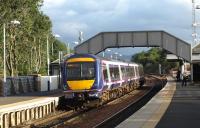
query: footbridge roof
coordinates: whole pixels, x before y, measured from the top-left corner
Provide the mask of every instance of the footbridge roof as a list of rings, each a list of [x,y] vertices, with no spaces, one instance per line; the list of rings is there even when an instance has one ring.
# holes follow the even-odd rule
[[[189,62],[191,62],[191,44],[190,44],[175,36],[164,31],[119,31],[117,32],[102,32],[92,37],[84,42],[80,44],[75,47],[75,53],[85,53],[96,54],[106,49],[107,48],[113,48],[118,47],[116,48],[125,47],[160,47],[184,59]]]

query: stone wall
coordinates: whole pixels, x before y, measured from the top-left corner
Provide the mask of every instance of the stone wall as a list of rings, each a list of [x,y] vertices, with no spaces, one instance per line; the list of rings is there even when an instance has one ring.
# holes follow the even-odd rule
[[[3,83],[3,78],[0,78],[0,96],[10,96],[26,93],[30,92],[34,92],[38,90],[38,82],[36,81],[38,77],[37,75],[33,76],[25,76],[11,77],[7,77],[6,80],[6,84],[4,88]]]
[[[2,77],[1,79],[0,77],[0,96],[3,96],[4,94],[3,81]]]
[[[0,96],[12,96],[21,94],[34,92],[41,91],[49,91],[58,89],[59,82],[62,80],[59,81],[59,77],[57,76],[47,76],[33,75],[31,76],[25,76],[11,77],[7,77],[6,82],[5,88],[3,88],[3,79],[0,78]]]

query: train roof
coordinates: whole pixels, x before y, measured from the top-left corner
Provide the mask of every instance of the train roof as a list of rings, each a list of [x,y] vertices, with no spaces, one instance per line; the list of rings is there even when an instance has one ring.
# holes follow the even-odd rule
[[[132,66],[137,65],[141,65],[136,63],[130,62],[126,62],[117,60],[111,59],[106,58],[91,54],[73,54],[66,59],[64,60],[67,61],[69,59],[74,58],[85,57],[89,57],[93,58],[97,60],[98,59],[102,61],[103,62],[111,64],[116,64],[117,63],[123,65],[128,65]]]

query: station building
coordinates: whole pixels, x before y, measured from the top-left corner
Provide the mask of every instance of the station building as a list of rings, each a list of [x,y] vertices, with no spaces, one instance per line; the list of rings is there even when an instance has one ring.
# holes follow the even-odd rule
[[[193,48],[192,46],[192,66],[191,64],[193,75],[193,80],[196,81],[200,81],[200,76],[199,78],[200,74],[200,43],[196,44]]]

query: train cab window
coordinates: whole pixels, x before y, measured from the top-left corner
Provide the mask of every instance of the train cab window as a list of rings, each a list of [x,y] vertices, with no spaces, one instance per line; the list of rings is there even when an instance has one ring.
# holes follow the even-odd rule
[[[80,77],[81,67],[80,69],[80,64],[73,63],[75,64],[68,64],[66,68],[67,74],[67,78],[68,80],[72,80],[73,79],[74,80],[79,78]]]
[[[71,63],[67,64],[66,70],[67,74],[67,80],[87,80],[94,79],[95,77],[95,63],[93,62],[79,62],[77,63]]]
[[[93,78],[94,76],[94,67],[92,63],[87,63],[89,64],[83,64],[82,67],[82,76],[83,76],[87,79]]]

